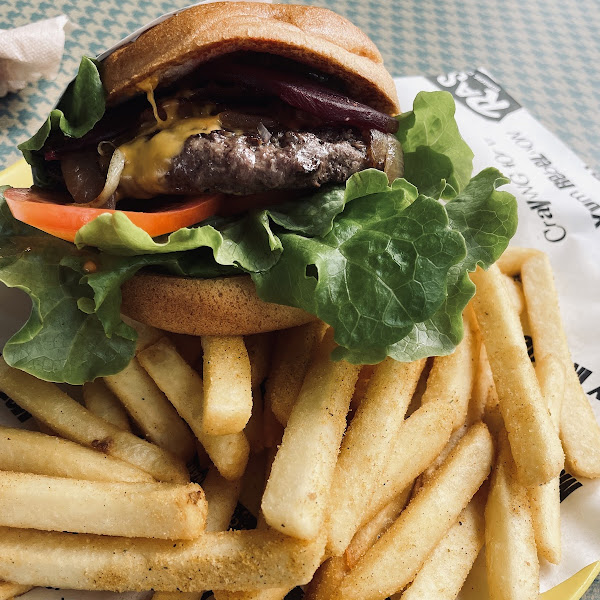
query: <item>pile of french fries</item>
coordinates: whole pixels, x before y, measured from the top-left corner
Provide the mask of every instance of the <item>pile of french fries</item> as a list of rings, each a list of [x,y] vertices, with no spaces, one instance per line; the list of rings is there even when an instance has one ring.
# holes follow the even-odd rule
[[[559,475],[565,462],[574,476],[600,477],[600,429],[574,370],[562,324],[549,260],[537,250],[508,250],[495,267],[472,274],[478,292],[464,313],[464,338],[453,354],[404,364],[388,359],[377,365],[360,366],[329,360],[334,344],[332,331],[318,321],[282,332],[246,337],[188,337],[169,334],[138,324],[137,354],[124,372],[85,385],[80,403],[56,386],[9,367],[0,358],[0,389],[36,419],[40,432],[0,427],[0,579],[0,600],[16,597],[34,586],[117,591],[155,590],[154,599],[193,599],[210,589],[217,600],[282,600],[295,586],[304,586],[306,600],[455,599],[484,544],[490,599],[534,599],[539,594],[539,560],[561,561]],[[257,517],[256,529],[229,530],[233,513],[240,503]],[[535,364],[528,355],[523,332],[533,338]]]

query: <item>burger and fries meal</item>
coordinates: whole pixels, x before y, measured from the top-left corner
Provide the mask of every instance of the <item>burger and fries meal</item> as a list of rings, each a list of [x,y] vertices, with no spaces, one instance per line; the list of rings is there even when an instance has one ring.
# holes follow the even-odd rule
[[[0,600],[23,594],[33,586],[110,591],[154,591],[153,600],[196,599],[210,589],[217,600],[280,600],[300,585],[307,600],[455,599],[483,546],[491,600],[529,600],[539,596],[539,560],[561,561],[559,476],[564,464],[577,477],[600,478],[600,428],[573,369],[548,258],[539,250],[507,247],[517,225],[515,197],[497,189],[509,181],[493,167],[471,177],[473,155],[456,128],[453,99],[446,92],[419,93],[411,111],[400,113],[395,87],[375,46],[357,27],[327,9],[303,6],[219,1],[180,11],[99,61],[83,58],[79,73],[38,133],[21,146],[36,184],[30,189],[2,188],[0,200],[0,281],[28,292],[33,304],[30,320],[7,343],[0,358],[0,390],[33,416],[40,431],[0,428]],[[255,515],[256,528],[228,529],[239,504]],[[532,337],[535,363],[529,358],[524,333]]]

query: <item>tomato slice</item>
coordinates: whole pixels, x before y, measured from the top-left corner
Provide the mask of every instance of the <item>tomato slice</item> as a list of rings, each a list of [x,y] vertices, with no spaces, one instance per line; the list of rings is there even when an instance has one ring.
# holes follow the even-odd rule
[[[172,232],[184,227],[196,224],[218,213],[223,203],[223,194],[208,194],[185,199],[181,202],[153,212],[120,211],[109,209],[87,207],[60,203],[64,199],[58,195],[42,192],[34,189],[8,188],[4,192],[7,203],[14,217],[18,220],[52,235],[71,242],[75,241],[75,235],[80,228],[102,214],[109,213],[122,212],[136,225],[153,237]]]

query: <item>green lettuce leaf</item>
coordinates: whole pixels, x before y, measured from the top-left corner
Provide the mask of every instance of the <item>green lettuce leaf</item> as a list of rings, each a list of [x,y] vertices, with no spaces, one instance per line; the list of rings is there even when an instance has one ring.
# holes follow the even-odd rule
[[[473,153],[461,136],[454,118],[455,106],[452,96],[447,92],[420,92],[415,99],[412,111],[403,114],[398,117],[399,129],[396,135],[402,145],[404,154],[404,177],[418,188],[420,193],[431,197],[449,199],[461,192],[470,180],[473,167]]]
[[[46,161],[38,153],[43,147],[52,132],[61,132],[68,137],[79,138],[89,132],[102,117],[105,111],[105,91],[102,84],[96,60],[86,57],[82,57],[77,75],[61,98],[57,108],[53,109],[47,119],[33,137],[18,146],[27,161],[32,167],[32,171],[35,184],[41,187],[48,187],[52,183],[46,172]]]

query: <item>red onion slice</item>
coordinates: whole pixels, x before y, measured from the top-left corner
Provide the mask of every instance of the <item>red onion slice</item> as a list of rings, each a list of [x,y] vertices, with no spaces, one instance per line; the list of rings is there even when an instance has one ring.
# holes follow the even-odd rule
[[[398,128],[398,121],[392,117],[373,108],[332,91],[326,87],[304,76],[249,65],[229,64],[213,74],[216,79],[235,81],[243,83],[251,87],[277,95],[280,99],[292,106],[330,122],[341,123],[363,129],[375,129],[387,133],[395,133]]]

